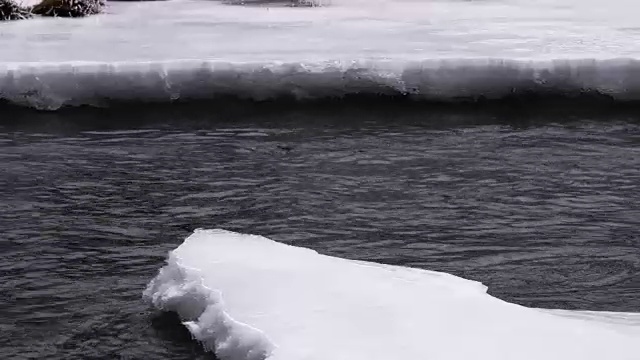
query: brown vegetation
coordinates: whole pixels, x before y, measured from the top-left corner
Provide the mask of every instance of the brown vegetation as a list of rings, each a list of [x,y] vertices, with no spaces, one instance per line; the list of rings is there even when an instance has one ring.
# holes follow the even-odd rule
[[[12,0],[0,0],[0,21],[7,20],[17,20],[30,18],[32,16],[29,9],[21,6]]]
[[[33,14],[45,16],[72,17],[83,17],[89,15],[97,14],[101,12],[104,6],[103,0],[43,0],[42,2],[34,6],[31,10]]]

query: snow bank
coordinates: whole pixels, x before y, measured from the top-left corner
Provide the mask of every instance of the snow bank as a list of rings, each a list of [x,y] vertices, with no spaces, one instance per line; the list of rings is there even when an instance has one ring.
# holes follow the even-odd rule
[[[639,6],[637,0],[564,0],[561,4],[551,0],[456,1],[452,0],[311,0],[328,6],[305,8],[273,6],[289,0],[255,0],[266,6],[224,6],[225,1],[181,0],[156,2],[109,2],[105,13],[83,19],[33,19],[28,22],[3,23],[0,33],[0,101],[51,110],[67,105],[109,105],[111,101],[169,101],[213,98],[227,95],[257,100],[271,99],[286,96],[298,99],[315,99],[356,94],[373,94],[409,96],[419,100],[452,101],[481,98],[498,99],[516,93],[574,96],[586,92],[595,92],[620,101],[640,99],[640,35],[636,13]]]
[[[492,360],[637,360],[640,352],[638,315],[629,314],[562,312],[556,314],[547,310],[532,309],[508,303],[487,295],[483,285],[443,273],[348,260],[321,255],[311,250],[284,245],[259,236],[244,235],[220,230],[198,230],[169,255],[168,263],[150,283],[144,294],[159,309],[178,312],[193,336],[224,360],[259,359],[282,360],[368,360],[385,359]]]
[[[597,93],[618,101],[640,101],[640,61],[632,59],[592,60],[525,61],[492,59],[442,59],[419,61],[332,61],[299,63],[267,62],[236,63],[208,61],[185,61],[129,63],[65,63],[61,64],[21,63],[0,64],[0,98],[11,103],[39,109],[54,110],[64,106],[91,105],[102,106],[114,101],[148,101],[161,102],[199,100],[227,96],[256,100],[275,99],[285,97],[300,99],[340,98],[349,95],[409,96],[417,100],[436,101],[450,101],[484,99],[500,99],[513,96],[548,95],[572,97],[586,93]]]

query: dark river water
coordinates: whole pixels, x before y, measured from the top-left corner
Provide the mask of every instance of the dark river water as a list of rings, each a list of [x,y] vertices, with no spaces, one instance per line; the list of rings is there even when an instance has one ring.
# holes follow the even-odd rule
[[[493,296],[532,307],[640,312],[640,120],[632,116],[542,118],[499,114],[344,109],[239,112],[222,114],[179,112],[128,113],[18,114],[0,118],[0,359],[209,359],[173,316],[158,313],[142,300],[141,293],[163,263],[166,255],[196,228],[220,228],[262,235],[336,256],[444,271],[485,283]]]

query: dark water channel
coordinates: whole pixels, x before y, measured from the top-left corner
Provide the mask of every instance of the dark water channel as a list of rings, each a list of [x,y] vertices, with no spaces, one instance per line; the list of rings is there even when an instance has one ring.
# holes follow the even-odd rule
[[[312,114],[289,112],[224,118],[169,114],[148,119],[120,114],[93,119],[94,115],[59,116],[43,114],[0,120],[0,359],[199,359],[207,356],[172,317],[158,314],[141,300],[141,292],[163,262],[166,254],[196,227],[216,227],[262,235],[337,256],[445,271],[485,283],[495,296],[527,306],[616,311],[640,311],[640,124],[633,116],[610,119],[567,118],[517,121],[507,115],[343,112]]]

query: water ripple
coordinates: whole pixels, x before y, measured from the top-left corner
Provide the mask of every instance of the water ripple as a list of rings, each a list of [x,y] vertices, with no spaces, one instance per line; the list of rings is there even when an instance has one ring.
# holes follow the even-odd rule
[[[640,127],[632,122],[581,122],[523,127],[494,125],[460,126],[449,128],[368,119],[329,125],[315,122],[245,122],[129,129],[52,132],[16,129],[0,134],[0,158],[4,166],[0,179],[0,225],[3,235],[0,245],[1,302],[0,353],[12,359],[96,359],[100,358],[155,359],[204,359],[209,357],[184,334],[175,318],[151,312],[139,294],[173,248],[195,227],[218,227],[264,235],[332,255],[440,270],[485,282],[496,296],[528,306],[615,311],[640,311],[640,237],[637,230],[640,217]]]

